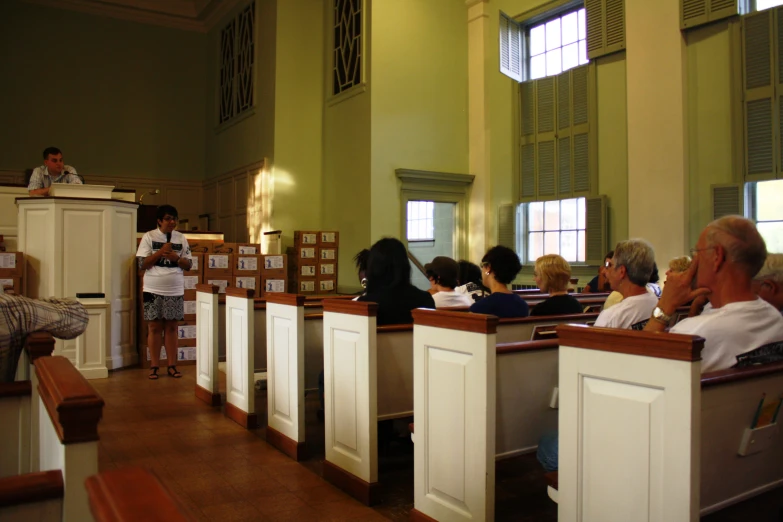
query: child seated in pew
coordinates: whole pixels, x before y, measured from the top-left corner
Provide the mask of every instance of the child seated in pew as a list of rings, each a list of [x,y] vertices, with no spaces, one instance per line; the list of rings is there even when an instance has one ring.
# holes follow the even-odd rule
[[[550,254],[539,257],[536,261],[534,268],[534,275],[537,286],[542,292],[551,294],[549,298],[538,304],[531,310],[530,315],[535,316],[570,314],[582,313],[583,308],[577,299],[567,293],[567,288],[570,280],[571,270],[569,263],[560,255]]]
[[[429,263],[425,265],[425,270],[432,289],[435,292],[430,292],[433,297],[436,308],[463,307],[469,306],[474,302],[465,294],[456,292],[455,289],[458,283],[459,266],[455,260],[444,256],[437,256]]]
[[[432,295],[413,286],[410,281],[411,271],[406,249],[402,242],[394,238],[383,238],[374,244],[371,248],[368,256],[366,293],[357,300],[378,303],[376,324],[379,326],[393,324],[408,324],[413,322],[411,311],[417,308],[426,308],[435,309],[435,304]]]
[[[490,295],[475,303],[470,308],[469,312],[494,315],[500,318],[528,317],[529,313],[529,307],[526,301],[511,291],[509,285],[521,269],[521,264],[516,252],[506,247],[498,245],[488,250],[481,262],[483,283],[492,291]]]
[[[456,287],[455,291],[469,296],[471,300],[471,304],[489,295],[489,289],[484,286],[482,280],[482,273],[480,268],[476,265],[466,260],[461,260],[458,262],[459,268],[459,279],[460,286]]]

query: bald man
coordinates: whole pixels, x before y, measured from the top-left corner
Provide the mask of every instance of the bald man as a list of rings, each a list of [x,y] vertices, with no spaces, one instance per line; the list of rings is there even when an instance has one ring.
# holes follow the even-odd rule
[[[737,356],[775,342],[783,341],[783,317],[776,308],[757,296],[753,289],[752,282],[767,258],[766,245],[753,222],[739,216],[726,216],[710,223],[701,234],[695,248],[691,250],[693,261],[688,271],[681,273],[672,273],[668,278],[662,295],[645,330],[652,331],[663,331],[677,308],[705,294],[712,305],[700,315],[682,320],[671,329],[671,333],[691,334],[706,338],[702,356],[702,373],[729,368],[738,364]]]

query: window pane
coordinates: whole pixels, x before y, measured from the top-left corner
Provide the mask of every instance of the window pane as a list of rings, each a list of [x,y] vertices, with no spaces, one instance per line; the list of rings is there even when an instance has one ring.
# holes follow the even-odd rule
[[[585,198],[577,198],[577,217],[578,229],[585,229],[586,216],[585,203]]]
[[[565,45],[577,42],[579,38],[578,29],[578,16],[576,12],[569,13],[561,18],[562,38],[562,44]]]
[[[783,222],[769,222],[767,223],[758,223],[756,227],[766,242],[767,251],[771,253],[783,253]]]
[[[554,50],[546,52],[547,66],[547,76],[551,76],[562,72],[561,51],[560,47]]]
[[[530,233],[528,243],[528,261],[533,262],[539,257],[543,255],[544,251],[543,241],[544,239],[542,232],[537,232],[535,233]]]
[[[546,50],[549,51],[557,48],[561,46],[561,35],[560,18],[551,21],[546,24]]]
[[[560,232],[544,232],[544,254],[560,254],[560,244],[559,240]]]
[[[759,11],[773,7],[783,5],[783,0],[756,0],[756,9]]]
[[[542,231],[544,223],[544,204],[541,202],[536,202],[528,204],[528,215],[529,231]]]
[[[584,8],[577,11],[578,17],[578,40],[586,40],[586,12]]]
[[[563,71],[570,69],[579,65],[579,52],[578,43],[574,43],[567,46],[563,47],[562,51],[562,55]]]
[[[410,221],[408,221],[407,226],[407,237],[409,240],[415,238],[414,231],[414,222]]]
[[[589,62],[587,55],[587,51],[586,40],[579,40],[579,64],[581,65],[585,64]]]
[[[761,182],[756,184],[757,206],[757,213],[756,217],[757,221],[783,220],[783,184],[783,180],[777,180],[773,181]]]
[[[572,262],[577,261],[577,232],[573,231],[568,232],[561,232],[560,237],[560,255],[564,257],[567,261]]]
[[[535,27],[530,30],[530,55],[533,56],[544,53],[546,49],[545,34],[545,27],[542,23],[542,25]]]
[[[545,204],[545,218],[544,222],[545,226],[545,230],[560,230],[560,201],[547,201]]]
[[[578,231],[578,243],[577,260],[580,262],[585,262],[585,231]]]
[[[577,211],[577,199],[569,199],[567,200],[562,200],[560,209],[561,213],[561,230],[574,230],[578,228]]]
[[[542,78],[546,76],[546,54],[540,54],[542,55],[535,56],[531,58],[531,69],[530,71],[531,75],[531,79],[535,79]]]

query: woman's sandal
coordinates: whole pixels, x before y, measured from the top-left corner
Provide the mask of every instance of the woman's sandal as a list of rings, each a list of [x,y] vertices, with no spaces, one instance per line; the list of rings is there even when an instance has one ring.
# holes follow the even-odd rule
[[[148,377],[148,379],[152,380],[156,380],[160,377],[157,374],[159,367],[155,366],[151,366],[150,368],[151,372]]]
[[[181,372],[179,372],[176,368],[176,366],[168,366],[167,372],[170,377],[177,378],[181,378],[182,376]]]

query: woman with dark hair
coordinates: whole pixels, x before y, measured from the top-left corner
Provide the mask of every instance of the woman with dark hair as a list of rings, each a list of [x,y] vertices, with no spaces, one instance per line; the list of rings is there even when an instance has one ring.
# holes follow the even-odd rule
[[[465,260],[459,260],[459,282],[461,286],[455,288],[456,292],[468,295],[472,301],[477,301],[489,294],[489,289],[483,285],[481,268],[477,265]]]
[[[529,316],[529,305],[521,298],[512,292],[508,287],[521,269],[521,264],[516,252],[504,246],[495,246],[488,251],[482,259],[481,263],[483,284],[491,290],[491,295],[473,304],[470,308],[470,312],[494,315],[501,318],[524,317]]]
[[[402,242],[394,238],[383,238],[372,246],[369,253],[366,276],[367,280],[366,293],[359,297],[358,301],[366,301],[378,303],[377,325],[412,323],[411,309],[420,308],[436,308],[432,295],[413,286],[410,282],[411,270],[405,247]]]

